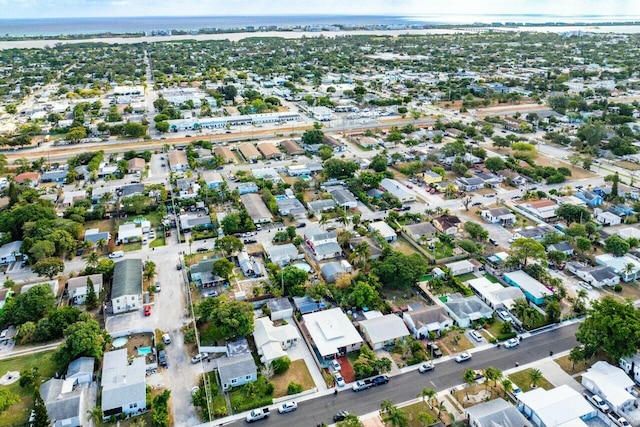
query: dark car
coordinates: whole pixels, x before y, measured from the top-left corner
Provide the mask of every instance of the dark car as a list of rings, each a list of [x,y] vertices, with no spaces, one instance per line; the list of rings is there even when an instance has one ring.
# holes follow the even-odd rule
[[[218,170],[222,170],[225,168],[223,166],[219,166],[215,169]]]
[[[349,412],[347,411],[340,411],[333,416],[333,421],[335,422],[344,421],[349,414]]]
[[[375,386],[386,384],[389,382],[389,377],[385,375],[381,375],[372,379],[372,385]]]
[[[441,351],[436,343],[429,342],[427,345],[427,349],[433,354],[433,357],[438,358],[442,357],[443,355],[442,351]]]
[[[257,240],[255,239],[244,239],[244,244],[248,244],[257,243]]]
[[[160,350],[158,353],[158,361],[159,365],[164,367],[168,367],[167,358],[167,356],[165,350]]]
[[[177,264],[176,267],[177,270],[181,270],[182,268],[182,264]]]
[[[475,202],[471,205],[474,206],[478,206],[482,205],[482,202]]]
[[[198,249],[197,247],[197,252],[205,252],[209,250],[205,247],[199,247]]]
[[[296,228],[302,228],[306,227],[306,223],[302,222],[302,223],[297,224]]]

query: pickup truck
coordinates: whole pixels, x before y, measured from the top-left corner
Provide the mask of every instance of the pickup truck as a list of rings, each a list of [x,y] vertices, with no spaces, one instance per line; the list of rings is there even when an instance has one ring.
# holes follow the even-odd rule
[[[371,379],[364,379],[355,382],[352,387],[352,390],[356,392],[370,388],[373,386]]]
[[[269,408],[265,407],[260,409],[260,408],[252,410],[246,417],[246,422],[249,423],[263,419],[268,418],[270,414]]]

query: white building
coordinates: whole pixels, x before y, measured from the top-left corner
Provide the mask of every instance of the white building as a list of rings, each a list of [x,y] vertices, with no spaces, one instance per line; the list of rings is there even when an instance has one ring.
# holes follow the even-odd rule
[[[385,222],[380,221],[378,222],[373,222],[369,224],[368,228],[369,232],[376,231],[380,234],[385,241],[389,243],[397,242],[397,235],[393,228]]]
[[[526,415],[536,427],[566,426],[577,427],[587,427],[586,421],[597,416],[597,410],[577,391],[566,385],[562,385],[558,387],[550,390],[546,390],[540,387],[518,395],[518,409]]]
[[[96,296],[99,296],[103,288],[103,274],[94,274],[89,276],[81,276],[70,278],[68,279],[67,286],[68,297],[71,304],[81,305],[85,303],[86,297],[88,293],[88,280],[90,279],[93,285]]]
[[[444,266],[450,270],[452,275],[455,276],[461,275],[473,272],[475,268],[474,264],[467,260],[460,260],[462,261],[452,262]]]
[[[313,345],[316,349],[321,359],[326,360],[355,351],[359,350],[363,342],[362,338],[349,319],[339,307],[327,310],[303,315],[303,321],[308,331]]]
[[[621,369],[603,361],[598,361],[582,375],[582,384],[585,388],[604,399],[609,405],[612,410],[619,413],[633,408],[636,400],[634,396],[630,393],[634,387],[634,381]]]
[[[416,200],[415,193],[406,187],[405,185],[394,179],[385,178],[381,181],[380,185],[383,189],[391,194],[397,198],[403,203],[412,202]]]
[[[490,281],[485,277],[482,277],[470,280],[467,283],[472,290],[477,294],[480,299],[493,309],[501,308],[505,307],[508,308],[512,307],[515,301],[519,299],[525,299],[525,296],[519,288],[515,287],[505,287],[499,283],[494,283]]]
[[[367,319],[359,322],[360,330],[367,341],[374,350],[378,350],[383,348],[388,345],[394,345],[396,339],[407,337],[411,334],[400,317],[394,314],[382,315],[381,313],[379,316]]]
[[[130,363],[127,353],[127,349],[122,349],[106,352],[104,356],[101,380],[102,384],[102,398],[101,407],[105,420],[113,415],[117,416],[122,413],[133,416],[146,411],[146,402],[145,357],[134,357]]]
[[[0,264],[9,264],[15,262],[19,259],[22,259],[21,249],[22,241],[14,241],[3,245],[0,248]]]
[[[602,254],[595,257],[596,264],[610,267],[614,272],[620,276],[622,281],[629,282],[640,278],[640,262],[636,258],[629,255],[625,255],[620,257],[616,257],[610,254]]]
[[[298,344],[300,336],[295,326],[291,323],[284,324],[276,327],[268,317],[263,317],[255,320],[254,332],[253,334],[258,354],[261,356],[260,359],[263,363],[268,364],[274,360],[287,355],[286,350]]]
[[[319,121],[328,121],[332,120],[333,115],[331,109],[321,106],[319,107],[313,107],[307,108],[312,118]]]
[[[113,313],[117,314],[129,311],[138,310],[142,304],[142,261],[139,259],[127,259],[115,263],[112,285],[111,298]]]

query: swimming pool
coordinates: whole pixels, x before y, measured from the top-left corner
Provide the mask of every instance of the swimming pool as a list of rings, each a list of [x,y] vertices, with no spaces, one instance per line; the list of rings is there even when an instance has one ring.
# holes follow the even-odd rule
[[[280,201],[288,199],[289,198],[285,195],[279,195],[275,196],[276,201],[277,200],[281,200]]]
[[[121,337],[116,339],[112,342],[113,347],[115,348],[119,348],[123,347],[127,344],[128,340],[129,339],[125,337]]]
[[[310,272],[312,267],[307,263],[306,262],[302,262],[300,263],[292,264],[292,267],[299,269],[308,273]]]
[[[151,353],[151,347],[142,347],[138,348],[138,355],[143,356],[141,355],[146,355]]]

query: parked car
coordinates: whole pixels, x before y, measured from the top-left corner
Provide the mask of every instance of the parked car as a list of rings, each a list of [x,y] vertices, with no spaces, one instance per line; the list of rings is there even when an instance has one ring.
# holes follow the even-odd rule
[[[421,373],[425,373],[431,371],[435,369],[435,366],[433,362],[426,362],[422,364],[421,364],[418,370]]]
[[[436,343],[432,342],[427,343],[427,348],[433,356],[435,358],[439,358],[443,356],[443,354]]]
[[[516,338],[512,338],[505,342],[504,347],[507,348],[511,348],[515,347],[519,345],[519,340]]]
[[[593,289],[592,285],[584,281],[582,281],[578,283],[578,285],[586,290],[591,290]]]
[[[340,411],[333,416],[333,421],[336,422],[342,421],[345,420],[348,415],[350,415],[351,414],[347,411]]]
[[[176,270],[182,270],[182,264],[178,263],[176,266]]]
[[[372,385],[375,386],[386,384],[389,382],[389,377],[386,375],[381,375],[374,377],[371,381]]]
[[[334,359],[330,361],[330,366],[334,371],[339,372],[341,371],[341,366],[339,362],[335,359]]]
[[[246,244],[252,244],[257,243],[257,240],[255,239],[244,239],[243,243]]]
[[[172,341],[169,334],[167,333],[166,333],[162,335],[162,340],[165,345],[167,345],[171,344]]]
[[[345,380],[339,372],[334,372],[333,377],[334,375],[335,382],[338,387],[344,387],[346,384]]]
[[[198,247],[197,250],[197,252],[206,252],[209,250],[205,247]]]
[[[482,202],[475,202],[471,205],[474,206],[481,206],[482,204]]]
[[[588,398],[593,405],[597,407],[596,408],[605,413],[609,411],[611,409],[610,408],[604,401],[601,397],[595,394],[593,394]]]
[[[210,291],[209,291],[204,294],[205,297],[216,297],[218,296],[218,292],[214,290]]]
[[[508,311],[506,309],[502,308],[498,308],[497,310],[496,308],[496,312],[498,316],[498,317],[504,321],[508,322],[512,320],[512,318]]]
[[[208,357],[208,353],[206,353],[202,352],[192,357],[191,362],[193,364],[199,363],[202,360],[206,360]]]
[[[607,413],[608,417],[616,424],[620,427],[628,427],[631,425],[630,424],[625,418],[620,416],[616,413],[612,411],[611,411]]]
[[[294,401],[287,401],[278,406],[278,411],[281,415],[282,414],[295,411],[297,408],[297,403]]]
[[[474,330],[473,329],[470,333],[470,335],[475,341],[480,342],[483,340],[482,335],[478,332]]]
[[[298,224],[297,223],[296,228],[302,228],[306,227],[306,223],[303,222]]]
[[[154,286],[155,286],[156,293],[157,292],[161,292],[161,286],[160,282],[156,282]]]
[[[470,360],[472,357],[472,355],[471,354],[467,352],[464,352],[459,354],[455,357],[455,361],[458,363],[462,363],[462,362]]]
[[[146,305],[143,310],[144,314],[145,317],[149,317],[151,314],[151,307],[150,305]]]
[[[158,361],[159,365],[163,367],[168,368],[167,358],[166,351],[164,350],[160,350],[158,353]]]
[[[124,251],[114,251],[107,256],[111,259],[113,259],[120,258],[124,256]]]

